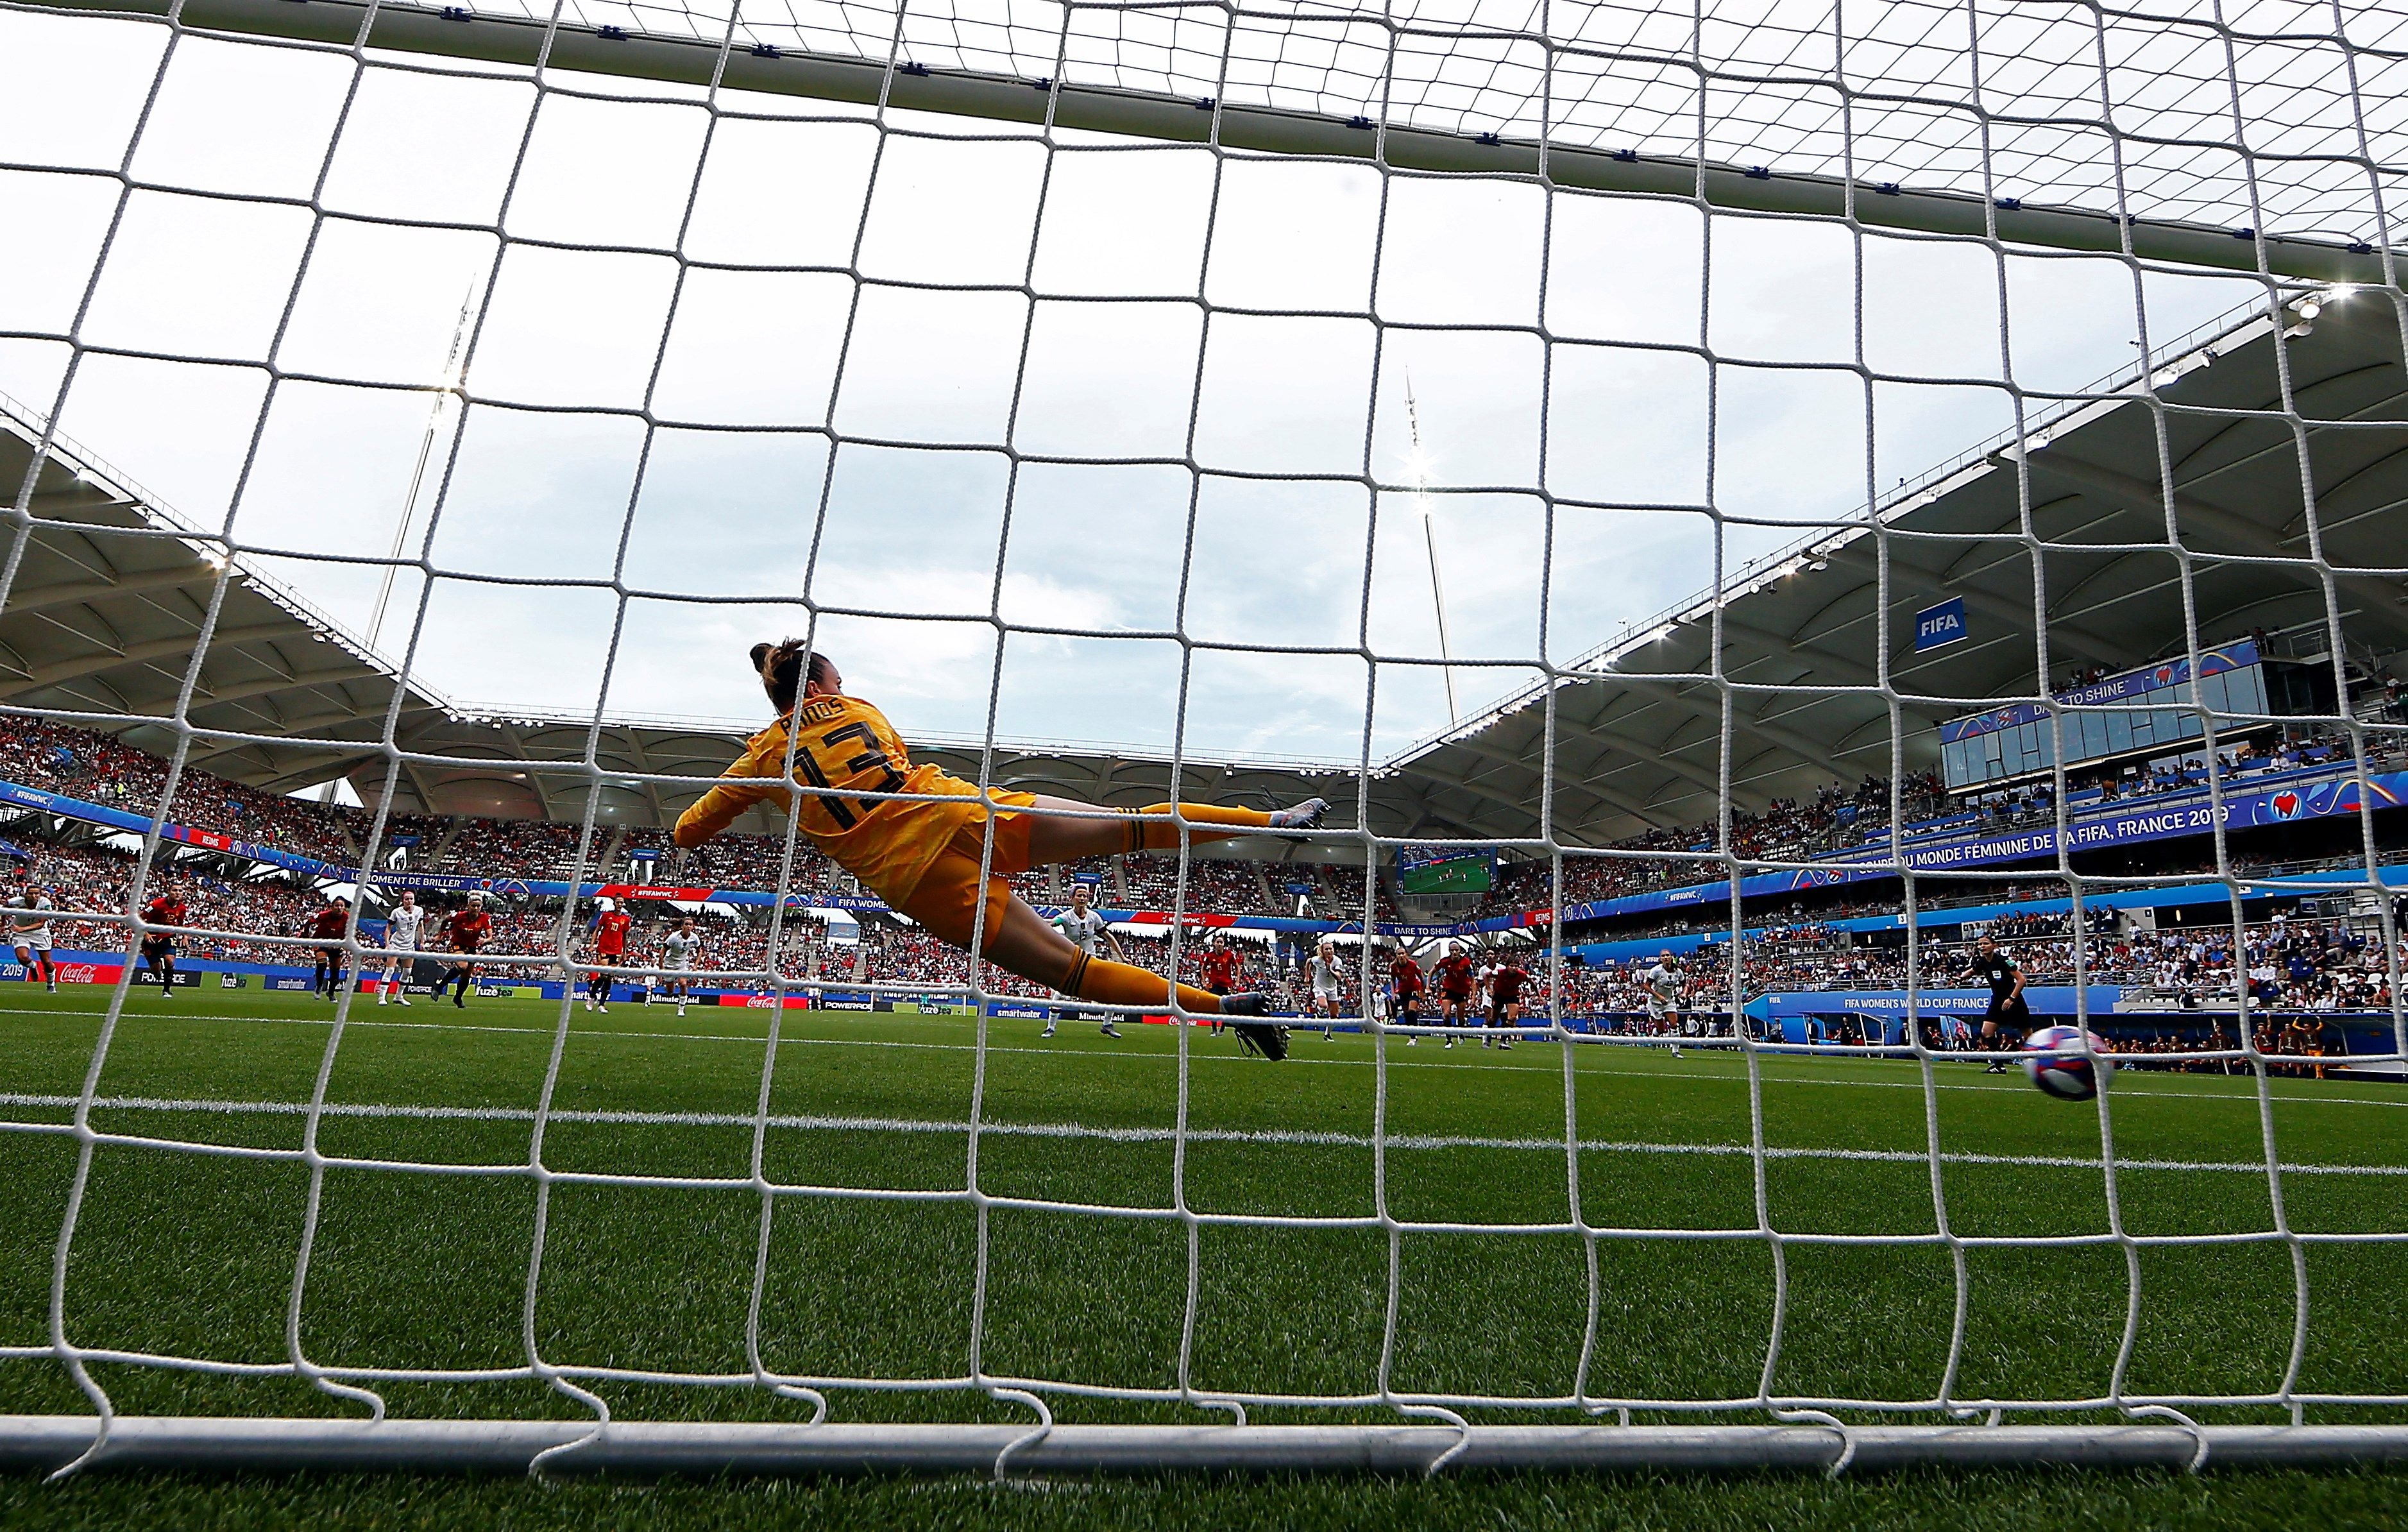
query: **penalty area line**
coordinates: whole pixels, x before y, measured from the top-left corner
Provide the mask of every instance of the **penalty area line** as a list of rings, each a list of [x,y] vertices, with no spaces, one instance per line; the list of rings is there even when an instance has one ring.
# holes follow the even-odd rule
[[[783,1130],[877,1132],[968,1136],[969,1123],[863,1116],[773,1114],[763,1120],[740,1113],[556,1110],[543,1115],[548,1123],[648,1126],[752,1127],[758,1122]],[[511,1123],[533,1123],[538,1114],[532,1109],[328,1102],[318,1110],[323,1118]],[[94,1110],[226,1115],[304,1116],[312,1109],[303,1102],[114,1096],[93,1098]],[[1182,1136],[1174,1129],[1062,1124],[981,1124],[982,1136],[1143,1144],[1176,1142]],[[1329,1130],[1188,1129],[1188,1142],[1284,1147],[1373,1148],[1371,1137]],[[1562,1152],[1563,1139],[1536,1137],[1402,1135],[1384,1139],[1388,1149]],[[1773,1146],[1763,1151],[1765,1159],[1928,1165],[1934,1156],[1908,1151]],[[1746,1159],[1755,1153],[1747,1145],[1583,1140],[1581,1152]],[[2101,1161],[2086,1157],[1946,1152],[1937,1155],[1940,1164],[2100,1170]],[[2117,1160],[2116,1170],[2265,1174],[2264,1162]],[[2283,1174],[2389,1177],[2408,1176],[2408,1167],[2285,1163],[2278,1167]],[[0,1092],[0,1107],[72,1110],[81,1099],[75,1095]],[[56,1132],[64,1124],[0,1123],[0,1131]]]

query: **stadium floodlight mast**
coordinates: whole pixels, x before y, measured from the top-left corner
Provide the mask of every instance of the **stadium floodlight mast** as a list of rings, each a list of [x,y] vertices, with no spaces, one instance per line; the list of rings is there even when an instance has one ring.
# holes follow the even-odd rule
[[[748,1177],[708,1188],[758,1194],[762,1221],[741,1372],[696,1375],[560,1363],[543,1353],[536,1320],[553,1172],[541,1158],[569,1024],[564,998],[526,1169],[539,1198],[524,1283],[524,1366],[453,1372],[335,1365],[308,1353],[301,1324],[319,1210],[314,1185],[292,1281],[282,1365],[122,1352],[70,1331],[66,1275],[95,1145],[118,1139],[92,1124],[131,967],[108,1009],[70,1122],[9,1125],[63,1138],[79,1157],[53,1261],[47,1341],[0,1348],[0,1359],[63,1365],[97,1414],[0,1420],[0,1463],[68,1470],[88,1465],[644,1472],[979,1470],[1001,1474],[1197,1468],[1437,1472],[1455,1468],[1891,1468],[1904,1465],[2321,1463],[2408,1456],[2408,1425],[2307,1424],[2308,1408],[2408,1409],[2398,1390],[2314,1394],[2300,1388],[2311,1244],[2381,1244],[2390,1235],[2265,1230],[2297,1271],[2297,1329],[2278,1388],[2143,1394],[2128,1388],[2143,1250],[2207,1240],[2113,1230],[2071,1239],[1791,1233],[1767,1211],[1761,1043],[1745,1029],[1754,1223],[1713,1231],[1605,1226],[1581,1204],[1573,1053],[1606,1039],[1545,1024],[1528,1031],[1563,1046],[1570,1204],[1560,1219],[1498,1229],[1399,1218],[1387,1201],[1387,1028],[1377,1026],[1376,1214],[1302,1219],[1171,1210],[1041,1205],[1062,1214],[1155,1218],[1182,1228],[1190,1254],[1174,1382],[1141,1389],[992,1374],[983,1365],[989,1205],[975,1161],[955,1197],[977,1211],[979,1276],[965,1370],[944,1379],[784,1376],[764,1363],[759,1336],[772,1215],[780,1202],[828,1196],[923,1199],[939,1194],[781,1184],[763,1168],[781,1013],[772,1009]],[[1306,13],[1202,6],[1221,38],[1199,64],[1155,65],[1146,7],[1054,6],[1050,28],[965,4],[932,12],[924,36],[910,7],[781,6],[777,14],[561,3],[523,15],[342,0],[62,0],[11,8],[155,19],[173,37],[227,37],[350,60],[352,69],[531,68],[539,92],[574,92],[580,71],[708,88],[679,102],[723,118],[726,93],[764,93],[868,104],[882,150],[897,109],[1042,126],[1091,130],[1205,147],[1215,159],[1283,154],[1368,165],[1381,177],[1470,178],[1535,184],[1549,197],[1654,198],[1863,236],[1870,228],[1960,242],[2001,261],[2009,246],[2111,255],[2130,270],[2215,269],[2257,278],[2272,308],[2312,280],[2400,294],[2385,200],[2400,93],[2366,90],[2354,72],[2397,56],[2292,12],[2277,42],[2327,45],[2347,79],[2297,98],[2280,151],[2259,149],[2237,53],[2276,44],[2232,18],[2159,18],[2089,7],[2073,23],[2095,34],[2055,62],[2059,95],[1995,103],[1980,76],[2001,19],[1927,6],[1964,30],[1916,47],[1949,65],[1945,79],[1860,79],[1839,10],[1739,31],[1805,51],[1772,59],[1713,55],[1691,11],[1633,39],[1588,21],[1662,18],[1641,11],[1408,13],[1336,5]],[[1196,1383],[1199,1230],[1343,1228],[1385,1240],[1387,1286],[1376,1386],[1349,1396],[1295,1396]],[[1419,1234],[1577,1239],[1587,1259],[1587,1325],[1555,1393],[1489,1396],[1395,1387],[1401,1239]],[[1755,1240],[1771,1254],[1773,1319],[1756,1387],[1732,1397],[1627,1397],[1598,1391],[1598,1248],[1607,1242]],[[1929,1393],[1901,1399],[1799,1396],[1778,1391],[1791,1248],[1940,1249],[1956,1269],[1949,1364]],[[1957,1388],[1969,1311],[1967,1250],[2092,1245],[2120,1254],[2135,1276],[2110,1388],[2083,1398],[1991,1399]],[[133,1418],[119,1415],[92,1364],[302,1381],[369,1412],[360,1420]],[[392,1420],[377,1390],[391,1383],[504,1381],[544,1383],[593,1412],[577,1422]],[[615,1421],[596,1390],[620,1383],[758,1391],[813,1408],[808,1424]],[[1027,1408],[1033,1424],[882,1425],[839,1419],[843,1395],[943,1387]],[[1048,1399],[1097,1397],[1222,1414],[1227,1425],[1056,1425]],[[338,1009],[309,1102],[304,1152],[189,1145],[324,1172],[317,1138],[347,1010]],[[2182,122],[2145,132],[2114,81],[2126,66],[2186,97]],[[597,700],[580,766],[591,782],[572,882],[595,849],[602,782],[651,779],[601,766]],[[1360,488],[1405,488],[1421,500],[1443,651],[1445,618],[1412,404],[1413,481],[1378,484],[1364,438]],[[1246,1411],[1296,1407],[1389,1411],[1382,1425],[1262,1425]],[[1699,679],[1713,689],[1727,800],[1739,688],[1715,661]],[[22,566],[39,452],[12,506],[0,599]],[[1929,1052],[1912,1034],[1904,1051],[1920,1062],[1933,1186],[1943,1170]],[[494,288],[488,280],[446,369],[471,373]],[[40,336],[71,350],[49,421],[58,420],[91,342],[74,326]],[[1560,859],[1552,747],[1541,752],[1541,850]],[[196,733],[184,715],[209,643],[204,627],[174,718],[178,771]],[[2288,1425],[2202,1424],[2202,1411],[2243,1407],[2289,1412]],[[1176,1164],[1187,1164],[1187,1029],[1181,1028]],[[1370,37],[1325,50],[1286,45],[1326,24]],[[2006,1411],[2113,1416],[2111,1424],[1997,1424]],[[1480,1425],[1480,1410],[1552,1411],[1566,1425]],[[2111,69],[2108,21],[2154,46]],[[582,1172],[586,1184],[694,1190],[664,1179]],[[375,1168],[428,1176],[482,1174],[461,1166],[376,1161]],[[399,686],[378,745],[397,780]],[[133,145],[110,171],[122,203],[139,190]],[[1865,673],[1899,717],[1885,648]],[[451,503],[447,464],[429,507],[426,548]],[[2265,1174],[2277,1210],[2284,1172],[2269,1129]],[[419,497],[413,488],[385,575],[388,589]],[[2102,1176],[2118,1169],[2102,1092]],[[1630,1424],[1633,1418],[1748,1418],[1753,1424]],[[330,222],[319,199],[260,197]],[[1365,831],[1326,832],[1374,850],[1396,843]],[[2264,1060],[2244,1038],[2267,1123]],[[982,1014],[975,1077],[983,1085],[989,1051]],[[842,273],[861,287],[859,230]],[[506,220],[463,227],[509,242]],[[2241,887],[2220,838],[2217,876]],[[1562,504],[1543,480],[1513,488]],[[371,808],[382,834],[392,789]]]
[[[472,285],[464,297],[441,374],[438,378],[408,482],[396,520],[392,541],[364,637],[369,649],[374,650],[380,639],[394,583],[407,550],[408,532],[416,518],[426,472],[441,426],[465,380],[460,366],[473,315],[476,291]]]

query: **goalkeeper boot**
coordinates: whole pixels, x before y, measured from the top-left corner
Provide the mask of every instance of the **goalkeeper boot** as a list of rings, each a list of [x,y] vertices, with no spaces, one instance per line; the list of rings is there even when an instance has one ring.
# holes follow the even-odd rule
[[[1274,1061],[1283,1060],[1288,1055],[1290,1033],[1285,1025],[1265,1021],[1229,1021],[1224,1024],[1239,1034],[1241,1044]],[[1268,1013],[1271,996],[1257,992],[1223,996],[1221,1003],[1224,1017],[1263,1017]]]

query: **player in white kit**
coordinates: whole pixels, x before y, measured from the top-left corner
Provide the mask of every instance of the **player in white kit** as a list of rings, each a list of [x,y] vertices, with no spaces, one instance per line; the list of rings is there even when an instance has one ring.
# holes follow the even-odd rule
[[[702,941],[695,917],[688,914],[664,938],[663,966],[671,975],[667,981],[667,989],[675,995],[678,1016],[684,1015],[690,991],[690,980],[682,976],[692,969]]]
[[[52,947],[50,923],[55,907],[49,891],[32,882],[32,869],[29,866],[19,868],[20,887],[6,899],[5,906],[12,926],[11,938],[18,961],[23,966],[27,981],[42,981],[49,992],[57,992],[56,971],[50,955]]]
[[[1128,961],[1108,922],[1089,905],[1089,884],[1074,881],[1070,887],[1070,906],[1051,917],[1051,926],[1082,953],[1092,957],[1100,955],[1103,945],[1109,945],[1112,961],[1125,965]],[[1121,1037],[1110,1013],[1106,1014],[1100,1029],[1103,1036],[1113,1038]],[[1049,1038],[1055,1034],[1057,1023],[1050,1017],[1040,1036]]]
[[[1310,969],[1314,1009],[1322,1013],[1325,1021],[1324,1040],[1330,1040],[1334,1032],[1333,1022],[1340,1016],[1344,988],[1344,969],[1333,938],[1323,937],[1310,963]]]
[[[393,998],[404,1007],[411,1004],[404,989],[394,981],[396,973],[407,964],[415,963],[400,954],[420,948],[424,912],[415,900],[414,892],[406,890],[400,894],[399,901],[387,914],[384,945],[389,952],[377,1002],[380,1007]]]
[[[1680,958],[1669,952],[1660,954],[1657,963],[1639,975],[1652,1032],[1666,1037],[1673,1058],[1683,1057],[1679,1040]]]

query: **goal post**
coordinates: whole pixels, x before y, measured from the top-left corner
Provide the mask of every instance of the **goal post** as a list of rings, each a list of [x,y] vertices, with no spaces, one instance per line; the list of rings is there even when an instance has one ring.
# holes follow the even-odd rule
[[[2334,1129],[2391,1097],[2408,1034],[2390,823],[2408,794],[2408,322],[2391,236],[2408,55],[2344,23],[2066,8],[2054,54],[1977,7],[1889,5],[1861,28],[1811,5],[1504,15],[1201,6],[1211,44],[1103,36],[1152,63],[1078,64],[1079,25],[1175,26],[1154,6],[945,7],[932,24],[1010,38],[906,48],[915,5],[742,14],[556,4],[547,17],[336,0],[4,0],[12,17],[316,52],[349,69],[275,191],[210,159],[233,76],[182,91],[170,55],[115,83],[123,122],[0,167],[84,220],[0,342],[26,467],[0,489],[0,627],[8,623],[0,800],[91,891],[75,983],[0,1095],[0,1150],[53,1212],[0,1309],[0,1466],[578,1473],[1664,1470],[2384,1464],[2408,1462],[2396,1150]],[[982,797],[970,931],[1056,890],[1106,890],[1047,927],[1083,945],[1050,981],[968,955],[803,817]],[[327,195],[347,134],[405,142],[422,123],[357,107],[377,71],[469,76],[535,83],[523,120],[467,118],[490,206],[363,209]],[[863,144],[769,164],[836,211],[695,251],[737,93],[843,103]],[[312,954],[373,965],[368,908],[407,887],[459,902],[451,1001],[523,1009],[388,1022],[335,961],[323,1011],[279,1010]],[[952,789],[913,790],[867,717],[818,740],[867,749],[838,783],[729,657],[793,633],[958,769]],[[1244,1060],[1185,981],[1206,931],[1238,932],[1300,1056]],[[747,749],[785,749],[744,841],[669,847],[677,814]],[[1068,183],[1054,129],[1114,134],[1211,163],[1171,187]],[[1010,865],[1023,792],[1092,791],[1111,848]],[[2109,1087],[2092,1028],[2144,1013],[2214,1071]],[[243,795],[244,747],[344,762],[362,811]],[[710,962],[615,946],[629,900],[734,912]],[[176,1011],[173,940],[277,949],[209,968],[261,987]],[[1235,161],[1335,166],[1367,182],[1232,208]],[[1029,158],[935,172],[906,110],[1009,126],[954,139]],[[702,976],[727,1020],[617,1026],[598,1014]],[[244,287],[248,327],[160,297],[201,256]],[[693,116],[673,132],[538,120],[553,97]],[[223,1335],[163,1321],[159,1273],[211,1287]],[[1530,206],[1402,209],[1408,183],[1510,189]],[[321,613],[377,581],[386,641],[359,644]],[[496,674],[554,688],[519,714],[449,701]],[[1240,873],[1198,853],[1227,827],[1288,838]],[[1040,1045],[1096,1019],[1140,1035],[1122,1059]],[[99,463],[101,448],[208,501],[184,515]],[[1122,1004],[1079,986],[1108,955],[1168,999]],[[2039,1056],[2011,1035],[2028,981],[2064,1027]],[[1385,875],[1421,852],[1462,865],[1427,886]],[[2128,939],[2164,909],[2200,949]],[[1707,26],[1784,43],[1704,59]],[[591,76],[677,86],[673,100],[595,92]],[[408,269],[408,313],[360,301]],[[2314,868],[2265,848],[2315,833]],[[584,130],[636,165],[583,164]],[[225,1027],[208,1071],[185,1031]]]
[[[625,1423],[595,1433],[577,1423],[412,1420],[383,1423],[151,1418],[121,1423],[103,1465],[109,1471],[522,1474],[546,1453],[545,1476],[724,1478],[781,1475],[990,1474],[1096,1476],[1190,1471],[1226,1475],[1559,1473],[1891,1472],[1913,1469],[2043,1468],[2184,1471],[2211,1462],[2227,1468],[2378,1467],[2408,1459],[2408,1435],[2382,1426],[1471,1426],[1056,1425],[1040,1431],[1001,1426]],[[0,1468],[41,1472],[72,1462],[90,1443],[89,1425],[69,1419],[0,1418]]]

